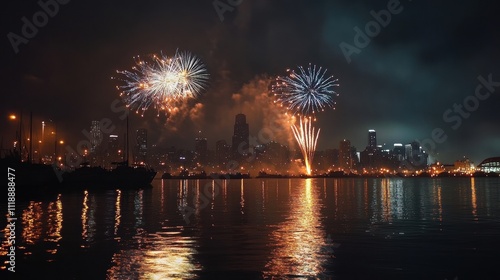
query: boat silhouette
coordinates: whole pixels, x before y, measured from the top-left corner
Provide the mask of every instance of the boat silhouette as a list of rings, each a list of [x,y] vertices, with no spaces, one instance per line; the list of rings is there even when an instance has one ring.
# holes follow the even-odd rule
[[[80,167],[71,172],[64,173],[62,176],[62,183],[65,188],[77,187],[90,188],[110,188],[114,189],[121,188],[136,188],[149,187],[157,172],[150,168],[138,165],[130,166],[125,162],[116,163],[116,168],[112,169],[107,169],[100,167],[93,167],[86,163],[85,163]]]

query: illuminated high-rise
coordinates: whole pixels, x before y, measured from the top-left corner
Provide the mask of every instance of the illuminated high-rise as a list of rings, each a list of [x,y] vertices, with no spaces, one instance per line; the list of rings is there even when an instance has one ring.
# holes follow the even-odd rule
[[[400,161],[404,160],[406,152],[405,151],[405,147],[400,143],[395,143],[393,149],[393,153],[397,160]]]
[[[117,162],[121,161],[120,154],[119,140],[118,135],[110,134],[108,140],[106,157],[107,155],[107,162],[110,166],[113,162]]]
[[[90,140],[91,145],[90,149],[92,153],[96,151],[98,147],[101,143],[103,139],[103,135],[101,130],[100,127],[100,122],[98,121],[92,121],[90,132],[91,139]]]
[[[237,114],[235,118],[234,133],[232,139],[232,144],[231,149],[233,156],[237,158],[247,154],[249,149],[249,126],[246,120],[246,116],[243,114]]]
[[[136,148],[137,146],[136,152],[137,152],[135,161],[138,163],[142,163],[142,164],[146,163],[147,159],[147,153],[148,149],[147,140],[147,129],[145,129],[141,128],[136,131]]]
[[[376,131],[372,129],[371,128],[368,132],[368,147],[374,149],[378,148],[377,147]]]
[[[207,138],[201,138],[201,137],[195,139],[195,154],[197,163],[199,163],[201,165],[205,165],[207,162],[208,151],[207,144]]]
[[[340,142],[339,149],[339,167],[345,171],[345,172],[349,172],[352,168],[353,166],[353,162],[351,146],[351,142],[345,139]]]

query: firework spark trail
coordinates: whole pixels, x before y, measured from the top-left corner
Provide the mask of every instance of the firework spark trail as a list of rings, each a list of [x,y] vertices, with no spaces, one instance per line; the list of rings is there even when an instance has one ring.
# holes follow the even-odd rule
[[[305,117],[300,117],[299,126],[295,124],[291,126],[293,133],[301,150],[306,168],[307,175],[312,175],[312,164],[317,143],[319,136],[320,130],[319,128],[315,134],[315,129],[312,125],[312,121],[311,118]]]
[[[167,113],[178,106],[180,102],[198,97],[207,84],[209,76],[205,67],[199,58],[188,52],[183,52],[177,51],[172,58],[162,54],[160,56],[154,55],[148,60],[141,60],[139,57],[135,58],[135,65],[131,71],[125,70],[116,72],[122,77],[114,78],[124,83],[116,88],[121,91],[120,95],[124,100],[128,107],[135,109],[138,114],[140,111],[142,116],[151,105],[159,112],[164,111]]]

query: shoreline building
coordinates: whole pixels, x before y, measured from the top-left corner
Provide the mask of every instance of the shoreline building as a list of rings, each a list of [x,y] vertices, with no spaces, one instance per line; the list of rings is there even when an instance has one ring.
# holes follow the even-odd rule
[[[136,153],[135,162],[139,164],[145,164],[147,161],[148,144],[147,141],[147,129],[141,128],[136,131]]]
[[[249,152],[249,125],[246,121],[246,115],[242,114],[238,114],[235,116],[234,133],[232,137],[232,142],[231,151],[233,159],[238,159],[246,156]]]

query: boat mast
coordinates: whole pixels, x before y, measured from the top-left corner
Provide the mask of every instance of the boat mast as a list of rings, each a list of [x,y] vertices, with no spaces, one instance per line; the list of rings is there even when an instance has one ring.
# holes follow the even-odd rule
[[[19,153],[20,161],[21,163],[23,159],[22,154],[22,123],[22,108],[20,111],[20,116],[19,133]]]
[[[129,166],[129,117],[127,114],[126,134],[126,165]]]
[[[32,164],[32,149],[33,137],[32,133],[33,129],[33,115],[31,110],[30,113],[30,131],[29,142],[30,142],[28,158],[28,163]]]

